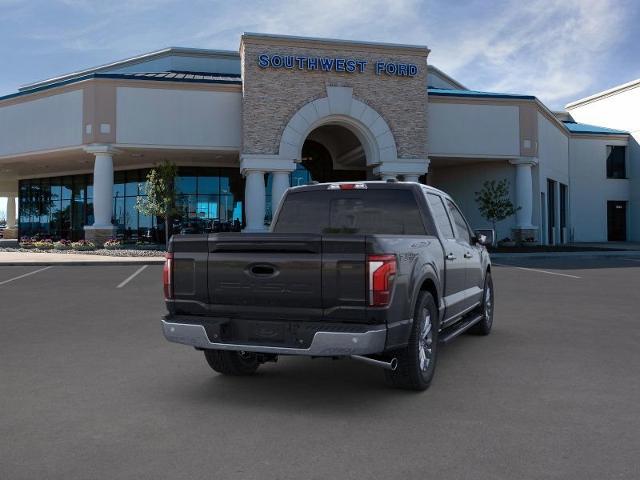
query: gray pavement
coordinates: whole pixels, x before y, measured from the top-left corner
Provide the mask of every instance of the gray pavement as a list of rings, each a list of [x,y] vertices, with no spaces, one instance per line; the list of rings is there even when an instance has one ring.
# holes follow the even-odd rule
[[[120,288],[116,287],[138,270],[140,266],[56,266],[16,279],[43,266],[0,267],[0,479],[305,479],[395,478],[402,479],[640,479],[640,261],[621,258],[592,259],[504,260],[495,268],[496,312],[494,332],[488,337],[463,336],[442,350],[434,383],[429,391],[417,394],[387,389],[379,370],[356,362],[289,358],[265,366],[255,378],[218,377],[207,367],[201,352],[163,341],[158,320],[163,311],[159,266],[149,266]]]

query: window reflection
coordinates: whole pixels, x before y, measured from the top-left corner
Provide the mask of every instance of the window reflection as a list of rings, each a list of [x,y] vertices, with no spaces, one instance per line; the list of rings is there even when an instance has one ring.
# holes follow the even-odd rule
[[[310,172],[301,163],[297,163],[296,168],[290,175],[290,187],[309,184],[312,180]],[[271,193],[272,189],[273,174],[269,173],[266,177],[266,192],[265,219],[264,221],[265,225],[269,225],[272,220],[274,212],[274,208],[272,205],[272,197]]]
[[[77,240],[84,237],[84,226],[93,224],[93,175],[76,175],[72,176],[21,180],[19,186],[19,227],[21,236],[40,236],[49,238]],[[179,168],[176,180],[178,215],[172,221],[172,233],[194,233],[224,231],[238,231],[242,228],[243,214],[244,180],[236,168]],[[130,242],[142,241],[157,243],[164,243],[164,220],[140,214],[135,207],[138,197],[145,195],[147,169],[115,172],[112,203],[113,216],[112,220],[117,238]]]

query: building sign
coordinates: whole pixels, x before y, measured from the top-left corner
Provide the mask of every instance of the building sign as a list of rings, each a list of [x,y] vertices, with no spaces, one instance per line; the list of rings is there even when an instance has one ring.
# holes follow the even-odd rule
[[[314,57],[271,54],[262,54],[258,56],[258,66],[261,68],[285,69],[307,71],[314,71],[335,72],[355,74],[360,74],[367,71],[369,62],[365,60],[328,57]],[[375,61],[372,68],[376,75],[380,75],[412,77],[418,74],[418,68],[416,64]]]

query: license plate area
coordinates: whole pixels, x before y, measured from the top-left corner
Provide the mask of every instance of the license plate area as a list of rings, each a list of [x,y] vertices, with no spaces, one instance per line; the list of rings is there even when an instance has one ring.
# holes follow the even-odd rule
[[[257,321],[247,322],[247,336],[249,341],[254,342],[264,342],[265,344],[280,343],[285,342],[286,335],[285,324],[279,322]]]

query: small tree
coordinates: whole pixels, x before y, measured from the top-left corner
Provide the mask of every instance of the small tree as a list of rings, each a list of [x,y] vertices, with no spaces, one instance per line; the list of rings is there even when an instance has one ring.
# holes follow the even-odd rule
[[[165,227],[165,241],[168,246],[169,239],[170,217],[176,213],[175,206],[176,202],[175,179],[177,172],[177,166],[173,163],[165,160],[161,164],[150,170],[146,178],[147,183],[144,188],[146,197],[141,196],[137,197],[136,209],[141,213],[145,215],[159,217],[164,219]]]
[[[509,189],[509,182],[505,179],[497,182],[494,180],[484,182],[483,187],[479,192],[475,192],[475,200],[478,205],[478,208],[482,216],[491,223],[495,234],[497,222],[501,221],[515,214],[521,207],[516,208],[510,200]]]

